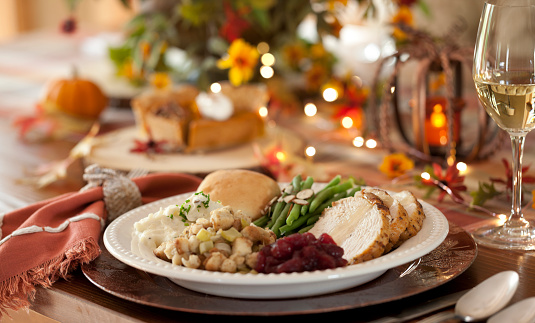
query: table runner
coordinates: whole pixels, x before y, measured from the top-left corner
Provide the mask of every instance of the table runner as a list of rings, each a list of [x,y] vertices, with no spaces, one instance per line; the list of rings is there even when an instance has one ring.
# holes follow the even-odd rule
[[[69,193],[0,215],[0,318],[10,309],[16,310],[29,307],[35,295],[35,286],[49,287],[60,278],[68,279],[68,274],[81,264],[90,262],[100,254],[98,243],[99,236],[104,227],[110,211],[104,201],[105,195],[102,185],[75,192]],[[158,173],[132,179],[139,190],[142,203],[148,203],[163,198],[196,190],[202,179],[192,175],[173,173]]]

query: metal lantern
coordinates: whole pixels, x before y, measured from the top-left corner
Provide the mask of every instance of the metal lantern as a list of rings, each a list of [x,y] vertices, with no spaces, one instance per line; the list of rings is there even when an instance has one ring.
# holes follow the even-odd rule
[[[471,129],[463,129],[461,122],[461,115],[464,108],[462,77],[463,66],[471,68],[473,53],[472,48],[463,48],[456,46],[451,37],[438,41],[423,33],[410,29],[408,33],[411,41],[392,55],[383,59],[380,63],[374,79],[374,94],[370,98],[370,119],[382,146],[391,150],[403,151],[423,161],[447,161],[449,165],[454,163],[456,159],[471,160],[486,158],[500,147],[506,136],[490,122],[487,113],[481,108],[477,108],[477,121]],[[410,118],[403,117],[398,86],[401,67],[408,62],[416,63],[413,82],[411,83]],[[442,73],[444,77],[443,93],[436,96],[430,88],[430,77]],[[393,62],[391,71],[382,88],[383,92],[379,93],[379,76],[387,62]],[[473,143],[469,146],[463,143],[462,134],[468,130],[472,131],[477,124],[477,129]],[[398,136],[401,140],[400,144],[392,142],[394,132],[392,122],[395,122]],[[376,99],[380,96],[382,100],[379,105]]]

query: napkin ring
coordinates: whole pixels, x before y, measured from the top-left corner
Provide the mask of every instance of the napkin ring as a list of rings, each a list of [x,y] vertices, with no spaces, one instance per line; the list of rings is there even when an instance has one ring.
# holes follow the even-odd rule
[[[95,187],[102,186],[105,205],[108,214],[107,221],[110,222],[119,216],[126,212],[142,205],[141,193],[137,185],[128,177],[112,169],[106,168],[102,168],[95,164],[85,167],[83,178],[88,183],[80,191],[84,191]]]

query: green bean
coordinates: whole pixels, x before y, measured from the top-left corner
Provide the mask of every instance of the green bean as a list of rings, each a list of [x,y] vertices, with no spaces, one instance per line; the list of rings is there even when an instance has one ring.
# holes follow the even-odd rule
[[[264,215],[252,222],[254,224],[257,226],[261,227],[265,227],[265,226],[268,222],[270,218],[269,214],[265,214],[267,215]]]
[[[309,210],[312,213],[325,201],[333,197],[337,193],[348,190],[348,189],[353,187],[354,180],[350,178],[350,179],[345,182],[328,188],[318,193],[315,198],[311,201]]]
[[[275,206],[271,215],[271,226],[268,227],[272,228],[271,227],[275,222],[279,216],[286,203],[283,201],[279,201]],[[285,196],[283,192],[282,198],[283,197]]]
[[[293,194],[297,193],[300,189],[301,188],[301,184],[302,178],[300,174],[299,174],[295,176],[292,181],[293,188],[292,192]]]
[[[312,213],[311,212],[312,216],[317,216],[316,220],[322,214],[323,210],[333,205],[332,204],[332,203],[348,196],[347,191],[343,191],[335,195],[330,199],[321,204],[316,210],[316,211]],[[307,219],[307,224],[311,224],[312,223],[310,219],[308,221]]]
[[[341,175],[337,175],[329,182],[328,182],[324,188],[328,188],[339,184],[341,180]]]
[[[315,196],[328,188],[338,184],[341,180],[341,176],[340,175],[336,175],[333,179],[324,186],[321,190],[314,194],[311,198],[307,199],[308,204],[303,206],[301,209],[301,215],[305,215],[309,212],[310,206],[311,201],[315,198]]]
[[[278,202],[277,203],[273,209],[272,216],[272,226],[275,224],[281,213],[287,203],[282,200]],[[301,180],[302,178],[300,174],[297,174],[292,180],[292,187],[293,185],[292,193],[296,192],[296,188],[298,190],[300,186]],[[285,189],[281,194],[281,199],[288,195],[290,193],[287,193]]]
[[[355,187],[346,195],[351,197],[353,196],[359,191],[361,190],[361,186],[360,185]]]
[[[286,219],[286,223],[287,225],[291,225],[296,219],[298,219],[302,205],[291,203],[294,204],[287,218]]]
[[[283,226],[281,226],[280,231],[283,235],[287,235],[284,233],[297,229],[307,222],[307,220],[314,215],[310,213],[308,214],[300,217],[291,224],[287,224]]]
[[[303,206],[301,205],[294,205],[294,206],[291,211],[286,220],[286,224],[290,225],[300,216],[301,212],[300,212]],[[301,184],[303,184],[298,191],[300,191],[306,189],[310,189],[313,183],[314,182],[312,177],[308,176],[306,180]]]
[[[307,226],[309,225],[316,224],[314,223],[318,221],[318,220],[321,215],[321,214],[322,213],[316,214],[308,218],[306,222]]]
[[[288,212],[289,212],[292,205],[292,203],[287,203],[283,210],[277,219],[274,223],[271,229],[277,236],[278,237],[280,237],[280,233],[279,228],[282,226],[286,219]]]
[[[310,230],[314,225],[310,225],[308,226],[307,226],[299,230],[298,233],[304,233]]]

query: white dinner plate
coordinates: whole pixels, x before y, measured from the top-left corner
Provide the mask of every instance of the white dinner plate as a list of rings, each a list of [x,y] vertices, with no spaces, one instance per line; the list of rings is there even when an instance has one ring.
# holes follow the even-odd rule
[[[326,294],[354,287],[370,281],[380,276],[389,269],[415,260],[427,254],[440,245],[447,236],[449,227],[447,219],[439,210],[428,203],[421,201],[426,217],[420,232],[389,253],[378,258],[359,264],[333,269],[301,273],[265,274],[248,274],[213,272],[204,270],[188,268],[171,264],[154,256],[150,250],[142,250],[133,243],[134,223],[163,207],[173,204],[180,204],[193,193],[187,193],[156,201],[142,206],[128,212],[114,220],[107,228],[104,233],[104,243],[109,252],[120,261],[135,268],[166,277],[175,283],[185,288],[212,295],[230,297],[253,299],[269,299],[302,297]]]

